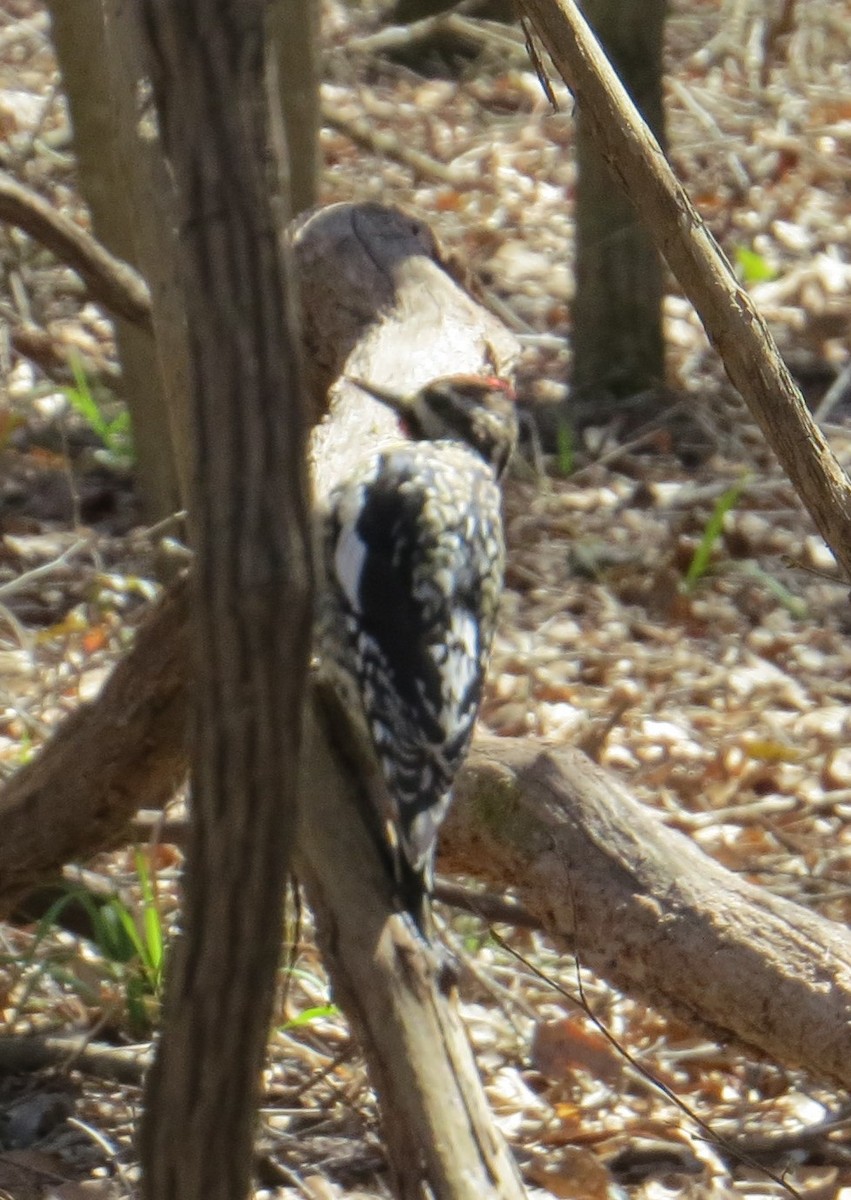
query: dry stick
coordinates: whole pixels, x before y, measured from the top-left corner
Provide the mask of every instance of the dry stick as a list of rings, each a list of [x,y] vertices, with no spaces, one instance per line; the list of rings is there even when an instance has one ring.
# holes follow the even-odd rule
[[[5,172],[0,171],[0,220],[16,225],[53,252],[57,259],[73,268],[85,282],[93,298],[104,305],[112,313],[147,328],[151,329],[151,306],[147,285],[135,269],[108,252],[93,237],[64,215],[38,194],[22,185]]]
[[[851,486],[812,417],[782,360],[766,325],[686,193],[673,174],[656,140],[640,117],[580,13],[574,0],[522,0],[522,5],[583,112],[597,146],[615,178],[626,191],[699,316],[726,369],[846,575],[851,580]]]
[[[462,15],[465,5],[457,5],[454,11],[440,13],[402,26],[386,26],[376,33],[349,39],[342,48],[346,54],[357,53],[380,55],[415,47],[439,34],[446,32],[482,45],[492,45],[504,50],[515,50],[519,53],[523,51],[523,41],[510,26],[503,26],[486,20]]]
[[[75,356],[80,360],[87,375],[97,372],[111,379],[119,379],[120,372],[110,363],[92,363],[85,353],[53,336],[46,330],[30,322],[10,327],[10,341],[13,348],[21,355],[39,366],[46,375],[63,383],[73,381],[73,371],[72,362]]]
[[[140,1085],[151,1062],[151,1044],[120,1047],[86,1041],[86,1037],[61,1036],[48,1034],[0,1038],[0,1069],[4,1073],[27,1073],[46,1068],[61,1070],[77,1069],[98,1078],[130,1085]]]
[[[471,183],[477,176],[475,172],[447,165],[407,145],[400,139],[389,133],[376,129],[368,119],[345,114],[325,97],[320,108],[323,122],[343,134],[356,144],[362,146],[377,156],[384,156],[396,161],[413,172],[415,176],[455,187]]]

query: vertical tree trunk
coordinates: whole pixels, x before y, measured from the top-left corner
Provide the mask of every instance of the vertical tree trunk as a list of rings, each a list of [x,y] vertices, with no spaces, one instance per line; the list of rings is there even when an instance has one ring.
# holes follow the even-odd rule
[[[103,9],[100,0],[54,0],[50,4],[53,38],[70,109],[81,191],[88,203],[96,236],[111,252],[135,265],[139,265],[134,229],[135,215],[118,146],[118,133]],[[170,444],[167,403],[154,341],[150,332],[119,318],[114,324],[122,370],[122,392],[131,413],[138,481],[148,519],[160,519],[180,507],[178,479]]]
[[[291,217],[316,205],[320,174],[319,118],[319,47],[320,5],[313,0],[273,0],[268,9],[268,27],[277,64],[278,81],[288,152]]]
[[[177,228],[173,180],[168,172],[150,98],[142,108],[139,97],[147,96],[147,69],[138,0],[102,0],[106,26],[108,57],[117,141],[116,153],[132,217],[137,263],[148,284],[151,296],[155,346],[179,488],[181,507],[185,506],[189,482],[189,358],[184,301],[177,263]]]
[[[281,276],[279,212],[271,198],[264,61],[264,0],[144,0],[142,9],[163,136],[177,183],[180,249],[189,331],[194,452],[190,512],[195,561],[192,581],[194,696],[192,764],[193,804],[185,877],[182,936],[175,948],[167,995],[166,1022],[148,1088],[141,1149],[149,1200],[232,1200],[248,1194],[260,1072],[280,951],[284,885],[293,837],[302,701],[310,642],[311,598],[305,459],[306,434],[290,281]]]
[[[610,172],[594,144],[580,103],[577,107],[576,291],[572,314],[573,354],[571,411],[583,422],[600,411],[605,402],[657,388],[664,382],[664,350],[661,322],[663,290],[662,264],[650,234],[640,223],[628,198],[615,185]],[[582,9],[629,94],[663,146],[662,50],[666,0],[583,0]]]

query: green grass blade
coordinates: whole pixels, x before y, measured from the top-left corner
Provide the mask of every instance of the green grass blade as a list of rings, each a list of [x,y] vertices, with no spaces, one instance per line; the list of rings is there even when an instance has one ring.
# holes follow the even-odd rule
[[[139,876],[143,902],[142,920],[145,950],[144,961],[154,983],[155,990],[159,989],[162,980],[165,954],[162,918],[148,865],[141,853],[136,851],[136,865]]]
[[[690,593],[707,571],[711,560],[714,548],[722,533],[725,517],[737,504],[749,479],[745,476],[736,484],[726,490],[718,500],[708,521],[700,541],[696,548],[684,578],[684,590]]]
[[[74,354],[70,359],[70,363],[75,383],[74,387],[68,387],[63,390],[66,397],[75,410],[90,426],[107,445],[109,434],[109,425],[93,396],[78,355]]]
[[[281,1030],[287,1030],[305,1026],[321,1019],[338,1016],[340,1011],[336,1005],[331,1003],[324,1005],[319,1005],[304,1010],[295,1017],[283,1023]]]
[[[567,478],[573,473],[575,465],[575,443],[573,427],[567,422],[560,419],[557,426],[556,435],[556,448],[557,452],[556,459],[558,473],[562,478]]]

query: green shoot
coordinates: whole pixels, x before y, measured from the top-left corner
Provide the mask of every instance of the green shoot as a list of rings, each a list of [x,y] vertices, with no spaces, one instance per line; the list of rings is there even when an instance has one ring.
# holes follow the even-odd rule
[[[757,283],[770,281],[776,277],[776,270],[768,263],[764,257],[754,250],[742,246],[735,248],[735,260],[738,273],[743,282],[749,285]]]
[[[683,583],[684,590],[688,593],[692,592],[697,584],[708,571],[714,549],[723,531],[725,517],[737,504],[747,483],[746,475],[736,484],[727,489],[718,500],[709,519],[686,572]]]
[[[118,894],[101,901],[82,887],[70,883],[38,923],[29,952],[18,965],[24,986],[15,1006],[16,1017],[32,1002],[43,978],[47,977],[76,992],[87,1006],[101,1009],[110,997],[120,996],[126,1020],[135,1035],[148,1035],[158,1015],[164,980],[165,948],[162,919],[154,880],[146,857],[137,850],[135,860],[139,884],[141,906],[135,912]],[[51,936],[57,929],[64,907],[74,902],[83,908],[92,931],[91,939],[97,953],[85,950],[85,942],[57,944]]]
[[[573,473],[575,465],[575,455],[574,434],[572,426],[566,421],[560,420],[557,425],[556,436],[556,462],[558,474],[563,478],[567,478]]]
[[[341,1011],[335,1003],[329,1002],[310,1005],[294,1016],[281,1022],[278,1028],[283,1031],[307,1026],[316,1021],[339,1016]],[[305,986],[305,990],[308,995],[318,992],[326,992],[327,988],[323,981],[314,971],[295,965],[286,968],[287,982],[286,992],[289,992],[289,980],[301,981]]]
[[[162,988],[165,954],[161,917],[147,862],[140,851],[136,850],[134,858],[140,885],[142,905],[138,920],[118,896],[114,898],[100,912],[111,911],[110,923],[112,927],[108,933],[108,938],[114,938],[118,932],[117,943],[129,946],[150,993],[157,996]],[[98,944],[108,958],[110,940]]]
[[[71,355],[71,367],[74,378],[74,386],[64,388],[63,392],[72,408],[82,417],[103,442],[108,460],[115,465],[125,466],[132,463],[133,456],[129,412],[125,409],[113,418],[109,418],[93,395],[78,355]]]
[[[284,1022],[279,1028],[284,1031],[306,1026],[318,1020],[339,1016],[341,1011],[334,1003],[319,1005],[305,1009],[294,1017]]]
[[[140,851],[136,850],[134,858],[141,892],[141,911],[135,915],[117,895],[98,911],[98,922],[95,927],[98,945],[105,958],[125,968],[119,973],[131,1026],[138,1032],[148,1030],[158,1009],[164,982],[165,950],[161,915],[154,886],[147,861]]]

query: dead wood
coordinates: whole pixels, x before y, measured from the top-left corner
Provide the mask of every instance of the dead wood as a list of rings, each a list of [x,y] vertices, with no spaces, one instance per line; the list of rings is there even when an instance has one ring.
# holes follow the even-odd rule
[[[637,112],[573,0],[522,0],[522,5],[579,105],[598,149],[616,181],[625,190],[699,316],[728,373],[844,572],[851,580],[851,485],[807,408],[782,359],[767,326],[683,188],[675,178],[659,146]]]
[[[315,431],[310,456],[318,499],[351,470],[352,463],[382,441],[399,436],[396,419],[388,409],[346,382],[347,375],[389,388],[412,390],[443,374],[495,372],[508,376],[520,350],[515,338],[498,319],[474,300],[446,269],[433,234],[425,224],[399,210],[382,205],[341,203],[322,210],[295,227],[293,238],[303,309],[303,337],[309,389],[320,414],[330,390],[332,411]]]
[[[89,1042],[86,1036],[44,1035],[35,1034],[26,1036],[0,1038],[0,1071],[7,1074],[28,1073],[46,1069],[65,1071],[77,1069],[102,1079],[130,1085],[141,1085],[151,1060],[150,1048],[146,1046],[114,1046]]]
[[[11,344],[17,352],[39,366],[46,375],[65,384],[74,382],[73,365],[75,357],[82,365],[87,375],[98,372],[111,381],[119,382],[120,370],[111,364],[102,360],[95,363],[76,346],[68,345],[45,329],[31,322],[9,325],[9,338]]]
[[[843,927],[751,884],[709,859],[688,837],[664,825],[657,816],[637,802],[616,779],[575,750],[543,748],[526,739],[480,739],[456,787],[456,801],[441,836],[441,870],[471,873],[493,885],[514,887],[526,908],[585,965],[622,989],[661,1008],[720,1029],[790,1065],[800,1065],[848,1085],[851,1080],[851,938]]]
[[[357,795],[358,776],[331,746],[337,732],[323,704],[317,721],[317,705],[308,709],[303,758],[301,822],[298,844],[297,871],[306,888],[317,923],[320,945],[339,1001],[363,1044],[372,1081],[381,1102],[382,1122],[395,1181],[395,1193],[403,1200],[421,1200],[425,1179],[436,1198],[511,1200],[525,1194],[511,1155],[493,1123],[456,1005],[444,993],[440,960],[425,950],[409,923],[395,913],[389,872],[365,823],[355,817],[366,800]]]
[[[0,794],[0,823],[5,831],[0,843],[0,912],[7,915],[28,891],[59,873],[66,862],[88,857],[98,849],[119,845],[142,797],[148,796],[152,807],[160,807],[172,797],[187,771],[187,615],[186,584],[179,583],[138,631],[132,651],[117,663],[96,702],[78,709],[63,722],[44,749],[14,774]]]

